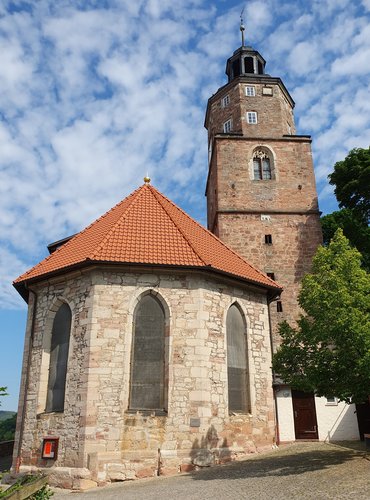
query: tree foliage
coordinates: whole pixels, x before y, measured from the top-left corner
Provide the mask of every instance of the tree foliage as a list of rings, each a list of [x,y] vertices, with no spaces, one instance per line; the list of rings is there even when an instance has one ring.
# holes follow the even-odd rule
[[[330,183],[335,186],[335,194],[341,208],[348,208],[353,210],[368,224],[370,220],[370,146],[368,149],[356,148],[350,151],[346,158],[342,161],[337,162],[334,167],[334,172],[329,175]]]
[[[328,246],[338,228],[342,229],[345,236],[350,242],[352,246],[356,247],[362,256],[362,265],[369,273],[370,269],[370,228],[365,220],[352,210],[346,208],[324,216],[320,220],[322,227],[324,245]]]
[[[361,266],[360,253],[352,247],[339,228],[328,247],[320,247],[314,257],[312,273],[304,277],[299,298],[300,305],[306,314],[301,316],[295,328],[285,322],[280,325],[281,345],[273,360],[273,369],[292,387],[306,391],[314,391],[320,396],[335,396],[346,402],[364,402],[370,392],[370,276]]]
[[[7,387],[0,387],[0,396],[4,396],[8,395],[6,391],[7,389]],[[0,407],[1,405],[1,400],[0,402]]]
[[[0,442],[5,441],[9,441],[14,439],[15,432],[16,426],[16,420],[17,416],[16,412],[13,416],[7,419],[0,422]]]

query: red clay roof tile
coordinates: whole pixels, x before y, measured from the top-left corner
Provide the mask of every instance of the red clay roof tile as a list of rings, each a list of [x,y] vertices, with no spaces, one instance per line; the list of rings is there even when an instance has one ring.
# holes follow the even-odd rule
[[[84,264],[88,261],[93,262],[108,262],[156,265],[184,266],[211,269],[225,273],[271,288],[280,289],[276,283],[248,263],[240,256],[229,248],[214,235],[199,224],[152,186],[148,184],[144,184],[105,214],[64,244],[38,264],[15,280],[15,285],[65,271],[69,268]]]

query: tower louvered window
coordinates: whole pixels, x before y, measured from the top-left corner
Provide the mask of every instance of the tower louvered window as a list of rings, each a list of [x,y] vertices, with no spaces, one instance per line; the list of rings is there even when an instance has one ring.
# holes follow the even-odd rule
[[[229,412],[243,412],[245,413],[249,411],[248,365],[247,356],[246,329],[244,319],[237,305],[233,304],[228,310],[226,322],[227,338],[228,391]]]
[[[165,398],[165,314],[162,306],[156,298],[150,295],[146,295],[140,301],[135,311],[134,322],[133,342],[131,364],[130,401],[129,405],[130,409],[139,410],[165,410]]]
[[[253,160],[253,164],[254,180],[268,180],[272,179],[271,164],[270,159],[266,152],[261,150],[254,151]]]
[[[64,410],[65,388],[67,369],[71,322],[71,311],[68,305],[64,303],[58,310],[55,316],[53,324],[51,338],[50,357],[47,396],[45,412],[58,412]]]

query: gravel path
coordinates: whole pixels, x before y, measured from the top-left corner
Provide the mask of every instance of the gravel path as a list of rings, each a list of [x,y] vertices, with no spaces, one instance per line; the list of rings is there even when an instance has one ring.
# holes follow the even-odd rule
[[[284,447],[268,453],[254,456],[245,460],[227,465],[204,469],[192,474],[175,476],[168,478],[153,478],[131,482],[115,483],[103,488],[98,488],[81,493],[58,491],[52,499],[56,500],[68,500],[70,494],[74,499],[101,500],[121,499],[130,500],[187,499],[191,500],[246,499],[270,500],[305,499],[370,499],[370,461],[364,458],[364,453],[339,446],[320,443],[302,443]]]

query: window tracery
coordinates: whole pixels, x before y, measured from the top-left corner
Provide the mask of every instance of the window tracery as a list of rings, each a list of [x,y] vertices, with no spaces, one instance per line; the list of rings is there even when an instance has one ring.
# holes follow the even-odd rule
[[[253,155],[253,176],[255,180],[268,180],[272,179],[272,171],[270,158],[268,154],[265,150],[257,149]]]

